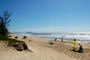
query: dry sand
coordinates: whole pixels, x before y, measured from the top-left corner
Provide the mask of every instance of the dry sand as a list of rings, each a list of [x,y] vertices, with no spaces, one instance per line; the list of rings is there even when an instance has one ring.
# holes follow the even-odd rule
[[[67,43],[63,43],[59,41],[53,43],[55,44],[51,45],[48,45],[48,40],[46,40],[42,38],[33,37],[29,37],[26,39],[22,39],[22,36],[19,36],[18,40],[20,40],[25,41],[28,46],[29,49],[33,51],[34,52],[24,51],[17,51],[12,47],[5,46],[7,45],[4,43],[0,43],[0,60],[90,60],[89,55],[90,55],[89,52],[90,54],[90,49],[89,48],[90,44],[85,44],[83,44],[85,48],[85,49],[84,53],[79,53],[70,51],[71,45],[71,43],[65,42]],[[15,36],[14,34],[12,38],[16,37]],[[89,46],[87,47],[86,45],[87,45]]]

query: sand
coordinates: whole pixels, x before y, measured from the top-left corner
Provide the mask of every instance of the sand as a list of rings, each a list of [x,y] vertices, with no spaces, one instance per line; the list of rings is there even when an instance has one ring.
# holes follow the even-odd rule
[[[54,42],[53,40],[54,44],[53,45],[49,45],[48,42],[48,40],[42,38],[34,37],[29,37],[26,39],[22,39],[22,36],[19,36],[18,40],[22,40],[23,41],[27,44],[29,49],[33,51],[34,52],[26,51],[18,51],[14,48],[13,47],[9,47],[4,43],[0,43],[0,60],[90,60],[89,55],[90,51],[89,48],[90,44],[85,44],[83,44],[85,48],[85,52],[83,53],[79,53],[71,51],[70,52],[71,47],[71,43],[65,42],[67,43],[63,43],[59,41]],[[16,37],[15,36],[14,34],[12,38]],[[86,45],[87,45],[89,46],[87,47]]]

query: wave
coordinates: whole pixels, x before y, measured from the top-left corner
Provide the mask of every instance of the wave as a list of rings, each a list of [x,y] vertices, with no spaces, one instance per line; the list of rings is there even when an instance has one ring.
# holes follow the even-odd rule
[[[85,34],[87,33],[83,34],[85,33],[41,33],[29,32],[23,33],[19,32],[21,33],[16,33],[17,35],[30,36],[34,36],[48,39],[53,40],[56,38],[59,40],[62,38],[65,40],[73,40],[74,38],[80,41],[85,41],[83,42],[88,41],[90,41],[90,34]]]

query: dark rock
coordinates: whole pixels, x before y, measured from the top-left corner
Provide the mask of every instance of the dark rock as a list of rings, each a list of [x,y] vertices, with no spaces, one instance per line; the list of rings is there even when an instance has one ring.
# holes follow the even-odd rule
[[[16,39],[19,37],[15,36]]]
[[[24,49],[23,45],[22,44],[18,44],[20,45],[14,46],[16,50],[21,51],[25,50]]]
[[[24,36],[23,39],[26,39],[27,37],[28,36]]]
[[[13,46],[17,49],[16,50],[20,51],[27,50],[28,50],[28,48],[26,44],[24,43],[26,42],[21,42]]]
[[[8,46],[12,46],[13,47],[18,51],[29,50],[28,47],[25,42],[19,41],[21,42],[15,42],[8,44]]]
[[[24,50],[28,50],[28,48],[26,44],[24,42],[23,45]]]
[[[10,34],[8,37],[12,37]]]
[[[55,44],[51,41],[49,41],[48,44],[53,45],[51,44]]]

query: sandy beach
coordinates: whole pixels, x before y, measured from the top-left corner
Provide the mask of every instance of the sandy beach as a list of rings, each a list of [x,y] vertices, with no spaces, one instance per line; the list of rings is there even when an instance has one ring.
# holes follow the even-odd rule
[[[27,51],[17,51],[15,48],[6,46],[6,44],[4,43],[0,43],[0,60],[90,60],[90,44],[88,43],[84,43],[82,44],[84,49],[84,53],[80,53],[74,52],[70,50],[71,48],[72,47],[70,42],[63,42],[63,43],[59,41],[54,42],[53,40],[54,44],[53,45],[49,45],[48,42],[50,40],[42,39],[44,38],[33,37],[29,37],[25,39],[22,39],[22,36],[19,36],[18,40],[24,41],[28,46],[28,48],[33,52]],[[13,37],[10,38],[13,38],[16,36],[14,34]]]

